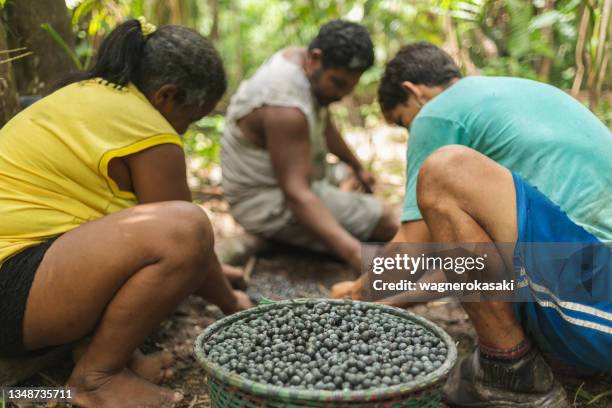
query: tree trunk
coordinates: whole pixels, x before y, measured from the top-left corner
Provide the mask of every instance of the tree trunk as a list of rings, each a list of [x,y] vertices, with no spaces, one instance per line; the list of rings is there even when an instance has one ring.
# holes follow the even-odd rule
[[[539,79],[546,82],[549,80],[550,75],[553,63],[552,57],[544,56],[539,60],[537,70]],[[543,40],[549,48],[550,50],[554,50],[555,47],[554,42],[554,37],[553,26],[551,25],[546,27],[542,28],[542,34]],[[554,10],[555,0],[546,0],[545,5],[541,12],[542,14]]]
[[[216,43],[219,39],[219,0],[209,0],[209,4],[212,16],[212,25],[209,38],[212,42]]]
[[[14,115],[18,112],[19,106],[18,96],[12,68],[12,62],[1,62],[8,60],[11,54],[3,52],[0,55],[0,128]],[[9,49],[6,38],[6,32],[3,18],[2,18],[2,11],[0,8],[0,51],[5,51]]]
[[[604,78],[607,72],[607,67],[609,60],[609,45],[608,38],[611,30],[610,25],[612,0],[604,0],[600,2],[601,9],[600,11],[599,30],[592,35],[597,38],[593,61],[591,65],[591,69],[588,74],[587,83],[589,91],[589,106],[593,110],[599,103]]]
[[[578,26],[578,35],[575,53],[576,69],[576,73],[571,90],[571,94],[576,98],[581,89],[585,72],[589,69],[585,66],[588,62],[587,40],[589,35],[590,9],[585,3],[581,10]]]
[[[236,36],[237,40],[235,44],[235,57],[234,78],[236,78],[238,84],[243,78],[243,74],[244,72],[242,58],[242,48],[240,15],[240,5],[238,1],[234,1],[232,4],[232,9],[234,24],[234,35]]]
[[[24,47],[33,52],[32,56],[17,61],[14,65],[14,72],[18,90],[21,95],[43,95],[48,93],[56,83],[70,72],[76,69],[68,54],[40,25],[47,23],[59,34],[70,48],[74,48],[74,39],[69,14],[64,0],[20,0],[7,2],[6,8],[8,17],[9,34],[8,38],[10,46],[14,48]]]
[[[442,47],[458,64],[463,69],[467,75],[479,75],[479,68],[472,61],[465,43],[459,43],[457,33],[451,16],[444,16],[442,25],[446,40]]]

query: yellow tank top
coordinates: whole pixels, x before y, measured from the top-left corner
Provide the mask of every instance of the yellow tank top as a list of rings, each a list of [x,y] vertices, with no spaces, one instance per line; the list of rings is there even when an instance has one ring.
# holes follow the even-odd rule
[[[69,85],[42,99],[17,115],[0,130],[0,264],[9,257],[26,248],[70,230],[84,223],[137,204],[137,198],[132,192],[120,191],[117,185],[108,175],[108,164],[114,158],[132,154],[155,145],[170,143],[181,145],[181,139],[169,123],[132,84],[124,87],[117,86],[100,79],[93,79]]]

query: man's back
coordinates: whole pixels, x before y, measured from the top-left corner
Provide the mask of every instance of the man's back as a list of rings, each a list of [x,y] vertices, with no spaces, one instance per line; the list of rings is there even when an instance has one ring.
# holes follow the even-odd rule
[[[603,241],[612,241],[612,206],[609,201],[612,196],[612,137],[609,131],[591,112],[570,96],[552,86],[524,79],[499,77],[469,77],[459,81],[425,105],[412,124],[408,155],[409,194],[414,195],[417,173],[424,159],[438,147],[449,144],[460,144],[473,148],[520,175],[550,198],[574,221]],[[419,218],[415,201],[411,200],[414,206],[406,205],[403,220]]]

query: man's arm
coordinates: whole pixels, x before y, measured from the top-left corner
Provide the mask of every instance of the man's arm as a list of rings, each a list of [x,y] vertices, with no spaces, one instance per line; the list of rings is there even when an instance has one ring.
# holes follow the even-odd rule
[[[337,255],[346,261],[356,272],[361,269],[360,243],[340,225],[329,210],[311,189],[311,158],[308,125],[305,115],[298,108],[272,107],[265,107],[263,114],[264,130],[266,137],[266,144],[277,179],[287,201],[287,205],[299,221],[316,237],[320,240]]]
[[[424,243],[431,242],[431,234],[428,227],[424,221],[422,219],[418,220],[414,220],[405,222],[401,224],[395,236],[391,242],[394,243]]]
[[[335,126],[330,117],[328,120],[325,130],[325,136],[328,150],[342,161],[351,167],[359,181],[361,182],[366,192],[371,193],[375,183],[373,176],[368,171],[364,169],[360,162],[349,147],[340,133]]]
[[[423,220],[413,220],[401,224],[399,229],[396,235],[388,246],[384,248],[381,257],[385,255],[385,249],[393,247],[393,244],[406,243],[426,243],[431,241],[431,235],[427,226]],[[338,298],[350,297],[353,299],[361,299],[364,286],[367,284],[369,277],[368,273],[364,273],[357,280],[349,282],[340,282],[332,288],[331,297]],[[399,305],[404,303],[405,299],[400,294],[397,299],[394,298],[391,303],[383,301],[380,302],[400,307]],[[395,255],[393,253],[386,255]]]

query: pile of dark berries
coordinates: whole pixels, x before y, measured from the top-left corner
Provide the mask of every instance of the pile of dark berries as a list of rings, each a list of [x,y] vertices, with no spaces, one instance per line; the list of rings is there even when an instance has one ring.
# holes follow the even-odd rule
[[[440,367],[447,357],[447,349],[443,341],[421,326],[379,309],[370,307],[363,303],[337,304],[322,301],[275,308],[263,314],[251,316],[237,322],[212,336],[203,347],[209,358],[224,368],[254,381],[278,386],[317,390],[357,390],[396,385],[418,379]]]
[[[327,297],[329,294],[323,291],[324,288],[315,281],[291,281],[283,274],[261,271],[252,276],[246,292],[254,303],[258,303],[264,298],[275,300],[280,300],[300,298],[318,298]]]

